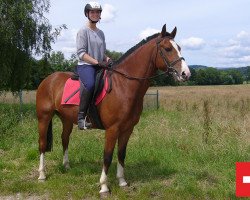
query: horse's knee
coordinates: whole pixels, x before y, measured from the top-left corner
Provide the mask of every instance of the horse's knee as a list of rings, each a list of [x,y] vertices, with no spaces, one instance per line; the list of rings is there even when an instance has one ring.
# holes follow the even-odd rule
[[[124,166],[124,162],[126,155],[126,147],[124,147],[118,150],[118,159],[121,165]]]
[[[46,138],[42,137],[40,137],[39,140],[39,150],[40,154],[43,153],[47,152],[46,151],[46,149],[47,143]]]

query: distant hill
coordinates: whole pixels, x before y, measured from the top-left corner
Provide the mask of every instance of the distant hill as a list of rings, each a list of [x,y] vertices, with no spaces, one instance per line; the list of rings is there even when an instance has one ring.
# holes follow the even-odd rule
[[[233,68],[217,68],[220,70],[226,70],[224,71],[232,70],[236,70],[240,72],[240,73],[244,75],[245,74],[247,74],[247,70],[249,66],[245,67]]]
[[[250,66],[247,66],[246,67],[232,68],[234,67],[224,68],[217,68],[218,70],[222,70],[226,71],[231,70],[235,70],[239,71],[242,75],[243,73],[243,75],[247,73],[247,71],[248,67],[250,67]],[[201,69],[208,68],[208,66],[200,65],[189,65],[190,68],[197,70],[197,69]]]
[[[190,68],[195,69],[202,69],[207,68],[207,66],[201,65],[189,65]]]

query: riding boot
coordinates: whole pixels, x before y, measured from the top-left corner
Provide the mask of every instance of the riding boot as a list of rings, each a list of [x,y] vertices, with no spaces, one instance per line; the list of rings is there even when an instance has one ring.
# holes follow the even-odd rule
[[[82,130],[88,129],[92,127],[92,124],[87,122],[86,120],[87,112],[92,96],[92,92],[87,91],[85,88],[81,91],[80,101],[78,117],[78,127],[81,131]]]

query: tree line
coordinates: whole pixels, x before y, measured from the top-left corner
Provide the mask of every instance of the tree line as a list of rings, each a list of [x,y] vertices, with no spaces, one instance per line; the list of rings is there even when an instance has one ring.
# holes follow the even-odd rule
[[[178,83],[174,81],[173,77],[169,76],[170,77],[161,77],[157,80],[154,80],[153,86],[154,85],[156,86],[175,85],[224,85],[243,84],[244,82],[249,83],[250,81],[250,66],[244,67],[245,70],[240,70],[236,68],[220,69],[219,69],[212,67],[194,68],[190,66],[189,65],[192,76],[191,74],[190,80],[184,83]]]

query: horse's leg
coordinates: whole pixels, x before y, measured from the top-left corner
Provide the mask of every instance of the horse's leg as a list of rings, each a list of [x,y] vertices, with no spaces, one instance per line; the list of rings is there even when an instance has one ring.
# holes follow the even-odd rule
[[[119,186],[122,187],[124,187],[128,185],[126,181],[125,180],[124,175],[124,171],[125,163],[124,163],[126,155],[126,149],[128,141],[133,129],[127,132],[120,133],[120,134],[118,138],[118,155],[117,172],[117,177],[119,182]]]
[[[39,176],[38,180],[44,180],[46,179],[45,170],[45,155],[47,144],[47,132],[49,127],[50,121],[52,117],[46,116],[48,117],[38,118],[38,122],[39,140],[39,146],[40,158],[39,167],[38,172],[39,170]]]
[[[68,150],[69,138],[72,131],[73,125],[73,123],[67,120],[62,119],[63,129],[61,137],[62,138],[63,152],[63,164],[65,168],[66,169],[70,169],[68,154]]]
[[[110,130],[106,130],[105,146],[104,151],[104,162],[102,172],[100,179],[100,184],[101,188],[100,193],[102,194],[109,193],[109,189],[107,185],[107,178],[108,171],[112,161],[114,148],[116,143],[117,139],[118,132],[114,130],[108,129]]]

